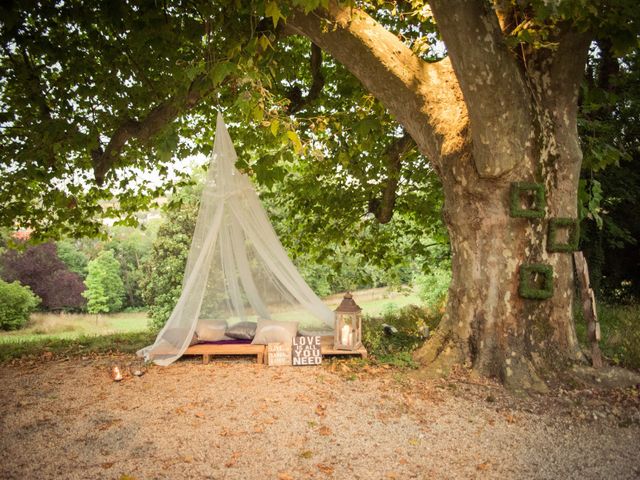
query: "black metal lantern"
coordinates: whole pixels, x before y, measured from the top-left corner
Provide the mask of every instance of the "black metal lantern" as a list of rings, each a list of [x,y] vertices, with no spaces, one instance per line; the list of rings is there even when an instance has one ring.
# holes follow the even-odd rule
[[[344,297],[340,305],[335,309],[335,315],[334,348],[340,350],[357,350],[362,346],[361,339],[361,334],[362,310],[354,301],[351,293],[347,292]]]

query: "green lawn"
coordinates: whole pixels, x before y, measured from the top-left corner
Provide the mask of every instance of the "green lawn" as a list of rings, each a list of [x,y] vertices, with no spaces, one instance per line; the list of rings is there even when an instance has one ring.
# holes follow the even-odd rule
[[[100,316],[84,314],[63,314],[41,313],[33,314],[26,328],[17,331],[5,332],[0,332],[0,344],[7,343],[26,342],[49,339],[72,339],[87,336],[106,335],[120,333],[142,332],[148,329],[146,312],[137,312],[133,313],[120,313]]]

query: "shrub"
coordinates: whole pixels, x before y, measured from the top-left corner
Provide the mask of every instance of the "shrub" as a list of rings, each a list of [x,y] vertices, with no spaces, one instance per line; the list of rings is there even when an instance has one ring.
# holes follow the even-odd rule
[[[640,369],[640,305],[635,304],[627,305],[613,305],[601,304],[598,311],[601,327],[603,340],[601,344],[604,354],[608,357],[615,363],[628,368]]]
[[[82,295],[85,286],[80,275],[69,270],[66,264],[59,258],[56,245],[51,242],[27,247],[24,251],[8,250],[0,257],[3,280],[10,282],[17,281],[21,284],[29,287],[41,300],[41,308],[45,310],[74,310],[83,309],[86,303]]]
[[[598,314],[602,337],[600,344],[603,354],[613,363],[628,368],[640,370],[640,305],[636,304],[626,305],[614,305],[598,303]],[[586,328],[581,310],[578,305],[573,313],[576,320],[576,329],[578,338],[584,346],[588,345]]]
[[[40,301],[39,297],[33,294],[30,288],[22,285],[16,281],[9,283],[0,280],[0,329],[5,330],[13,330],[21,328],[27,323],[29,316],[34,310]]]
[[[432,313],[431,309],[413,305],[409,305],[400,309],[391,306],[385,309],[384,313],[378,317],[364,316],[363,325],[362,340],[369,353],[381,361],[394,364],[401,363],[410,367],[408,360],[410,356],[406,355],[425,342],[427,331],[433,331],[437,326],[441,317],[440,312]],[[395,328],[396,332],[385,332],[385,325]]]

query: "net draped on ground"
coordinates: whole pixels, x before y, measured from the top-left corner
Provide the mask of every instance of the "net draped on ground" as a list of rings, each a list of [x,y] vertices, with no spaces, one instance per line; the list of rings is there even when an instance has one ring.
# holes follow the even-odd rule
[[[230,324],[242,321],[256,321],[260,318],[277,320],[296,321],[309,328],[322,326],[333,328],[335,315],[318,297],[305,282],[283,248],[248,177],[235,168],[237,156],[221,114],[218,114],[214,146],[200,204],[197,221],[185,270],[182,293],[167,323],[159,333],[154,344],[139,351],[138,355],[159,365],[169,365],[181,356],[190,344],[198,322],[226,320]]]

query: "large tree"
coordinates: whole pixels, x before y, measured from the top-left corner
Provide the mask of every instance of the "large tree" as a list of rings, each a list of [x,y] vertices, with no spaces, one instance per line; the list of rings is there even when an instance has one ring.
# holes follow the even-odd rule
[[[637,43],[637,10],[631,1],[607,2],[580,0],[522,2],[469,0],[393,2],[263,1],[249,2],[205,1],[166,3],[124,0],[107,4],[96,1],[45,2],[3,11],[2,62],[7,73],[2,83],[4,180],[0,199],[6,206],[3,223],[31,224],[41,236],[67,230],[90,231],[96,224],[91,214],[134,211],[148,197],[134,195],[138,168],[156,164],[164,172],[171,153],[202,149],[215,106],[244,118],[240,166],[268,185],[288,175],[294,181],[315,178],[314,191],[324,192],[306,206],[310,217],[332,198],[336,205],[366,203],[366,208],[381,224],[390,220],[395,208],[413,209],[415,222],[421,217],[415,192],[429,183],[434,171],[444,188],[444,219],[451,241],[453,278],[445,317],[435,335],[416,355],[433,372],[445,372],[460,363],[517,387],[543,388],[539,373],[544,367],[582,360],[572,321],[573,274],[570,254],[546,251],[548,224],[552,217],[575,219],[581,155],[576,124],[579,87],[592,40],[607,40],[618,50]],[[522,299],[518,290],[522,265],[541,264],[552,269],[553,297],[545,299]],[[543,217],[513,218],[509,209],[532,199],[509,199],[514,183],[541,185],[546,198],[532,201]],[[338,199],[324,182],[330,175],[342,179],[343,195]],[[116,193],[120,203],[101,209],[98,202]],[[325,226],[338,232],[345,219],[335,218]],[[309,161],[304,168],[291,167],[305,152]],[[355,116],[351,124],[339,121],[341,113]],[[439,33],[447,50],[432,42]],[[179,142],[180,134],[192,137],[194,142]],[[299,74],[303,82],[285,76]]]

